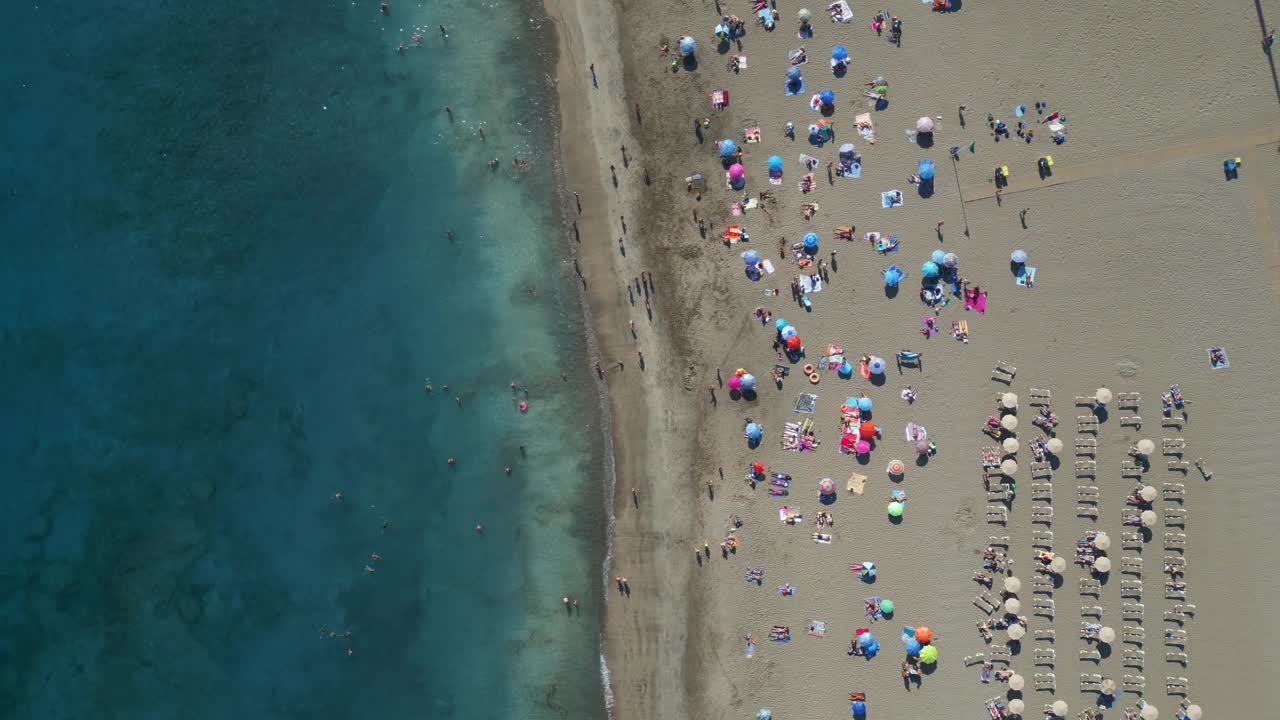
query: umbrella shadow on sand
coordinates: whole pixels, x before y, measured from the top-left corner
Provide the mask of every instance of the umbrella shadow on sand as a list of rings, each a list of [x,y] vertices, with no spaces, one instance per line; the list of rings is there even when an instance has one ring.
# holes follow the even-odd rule
[[[919,467],[925,467],[929,463],[930,455],[927,453],[918,453],[916,460],[916,465]]]
[[[887,381],[887,376],[884,372],[876,374],[876,373],[871,374],[869,380],[871,384],[878,387],[884,385]]]
[[[692,72],[698,70],[698,61],[695,54],[688,54],[682,60],[682,66],[684,70]]]

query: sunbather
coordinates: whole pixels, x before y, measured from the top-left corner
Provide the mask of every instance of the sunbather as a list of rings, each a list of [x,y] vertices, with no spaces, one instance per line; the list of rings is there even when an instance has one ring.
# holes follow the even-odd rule
[[[1087,623],[1081,622],[1080,638],[1090,640],[1090,641],[1098,639],[1098,634],[1102,628],[1101,623]]]
[[[1007,682],[1014,673],[1010,670],[1001,670],[993,672],[993,679],[1002,682]]]
[[[990,683],[991,677],[994,667],[991,662],[985,662],[982,666],[980,674],[980,682],[985,683]]]
[[[993,636],[989,627],[986,621],[979,621],[975,624],[984,640],[990,642]]]
[[[805,48],[802,46],[790,54],[790,65],[799,65],[807,62],[807,56]]]
[[[1173,564],[1165,564],[1164,568],[1164,572],[1168,574],[1173,578],[1176,578],[1184,576],[1185,567],[1183,565]],[[1180,583],[1182,589],[1185,589],[1185,583]]]
[[[849,698],[851,702],[866,701],[866,693],[857,691],[853,691],[849,693]]]
[[[1041,563],[1045,565],[1051,564],[1056,555],[1050,551],[1041,550],[1036,553],[1036,559]]]
[[[979,572],[975,572],[973,579],[988,588],[991,588],[993,584],[993,578],[989,575]]]
[[[1141,520],[1140,516],[1132,514],[1125,514],[1122,519],[1122,525],[1127,526],[1137,526],[1141,525]]]
[[[1168,590],[1177,591],[1186,591],[1186,583],[1178,581],[1168,581],[1164,584]]]

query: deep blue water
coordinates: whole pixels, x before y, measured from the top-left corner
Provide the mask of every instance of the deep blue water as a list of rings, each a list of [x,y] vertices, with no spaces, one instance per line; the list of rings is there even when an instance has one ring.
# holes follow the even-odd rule
[[[596,403],[554,190],[546,28],[517,0],[393,5],[385,17],[375,2],[152,2],[15,5],[5,10],[0,215],[0,381],[6,417],[0,439],[0,718],[589,718],[602,713],[597,666],[601,490]],[[518,413],[510,382],[529,387],[530,413]],[[581,616],[567,616],[559,602],[565,592],[580,598]],[[516,155],[531,162],[525,174],[509,167]]]

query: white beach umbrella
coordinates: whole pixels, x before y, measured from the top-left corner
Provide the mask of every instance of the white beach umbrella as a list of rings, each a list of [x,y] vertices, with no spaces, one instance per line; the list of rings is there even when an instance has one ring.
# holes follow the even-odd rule
[[[1065,571],[1067,565],[1066,558],[1059,556],[1053,558],[1050,564],[1050,570],[1055,573],[1060,574]]]
[[[1025,678],[1019,674],[1015,673],[1009,679],[1008,684],[1010,689],[1016,691],[1022,690],[1025,686]]]
[[[1113,680],[1108,678],[1103,680],[1101,684],[1101,693],[1108,696],[1114,695],[1116,688],[1116,682]]]
[[[1005,453],[1012,454],[1017,453],[1020,447],[1019,441],[1015,438],[1006,438],[1002,443],[1002,447]]]
[[[1093,561],[1093,569],[1099,573],[1108,573],[1111,569],[1111,560],[1107,557],[1099,557]]]
[[[1140,714],[1142,720],[1158,720],[1159,716],[1159,710],[1153,705],[1147,704],[1141,709]]]
[[[1146,502],[1153,502],[1157,496],[1157,490],[1152,486],[1147,485],[1142,487],[1139,492],[1139,496]]]
[[[1051,712],[1056,716],[1065,718],[1068,712],[1068,704],[1062,700],[1058,700],[1053,703],[1051,707]]]
[[[1103,404],[1111,402],[1113,395],[1112,391],[1107,388],[1104,387],[1096,389],[1095,393],[1095,397],[1098,403],[1102,403]]]
[[[1003,586],[1006,591],[1010,593],[1019,593],[1021,586],[1021,581],[1016,577],[1006,576],[1003,581]]]
[[[1157,522],[1157,514],[1151,510],[1146,510],[1141,513],[1140,518],[1141,521],[1144,526],[1149,528],[1155,526]]]
[[[1201,720],[1202,716],[1202,709],[1198,704],[1193,704],[1186,707],[1185,714],[1188,720]]]
[[[1016,473],[1018,468],[1017,462],[1012,459],[1006,459],[1001,463],[1000,468],[1001,472],[1010,476]]]
[[[1061,439],[1055,437],[1049,439],[1047,442],[1047,448],[1049,452],[1056,455],[1062,452],[1064,445]]]
[[[1011,261],[1018,264],[1025,264],[1028,259],[1028,255],[1024,250],[1016,249],[1011,254]]]
[[[1026,630],[1021,624],[1013,623],[1007,629],[1007,635],[1010,640],[1019,640],[1024,637]]]
[[[955,268],[958,264],[958,255],[954,253],[944,253],[943,266],[950,268]]]
[[[1095,548],[1106,551],[1105,550],[1109,549],[1111,542],[1109,536],[1105,533],[1099,532],[1094,537],[1093,541]]]
[[[1017,429],[1018,425],[1018,418],[1014,415],[1005,415],[1000,421],[1001,426],[1008,431],[1013,431]]]
[[[1003,408],[1010,409],[1016,408],[1018,404],[1018,397],[1015,393],[1007,392],[1002,395],[1000,403]]]
[[[811,14],[810,10],[802,8],[798,11],[797,15],[798,19],[802,22],[808,22],[811,18]]]
[[[1010,598],[1004,601],[1004,608],[1007,613],[1016,615],[1021,611],[1021,602],[1016,598]]]
[[[1109,644],[1115,641],[1116,635],[1115,631],[1112,627],[1104,626],[1099,631],[1098,638],[1101,642]]]
[[[924,115],[916,121],[916,128],[919,133],[929,133],[933,132],[935,128],[935,124],[933,119]]]
[[[1009,712],[1015,715],[1021,715],[1025,708],[1025,702],[1020,699],[1014,699],[1009,701],[1007,707]]]
[[[1149,455],[1154,452],[1155,446],[1154,442],[1149,439],[1140,439],[1137,444],[1137,450],[1139,454],[1145,455]]]

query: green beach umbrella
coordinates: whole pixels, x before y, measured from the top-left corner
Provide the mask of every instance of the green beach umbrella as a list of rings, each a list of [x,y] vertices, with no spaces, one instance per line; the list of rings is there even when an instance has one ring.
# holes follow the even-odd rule
[[[938,650],[936,646],[928,645],[921,649],[919,656],[922,663],[929,664],[937,663],[938,655]]]
[[[894,611],[895,606],[892,600],[882,600],[880,603],[880,609],[883,614],[887,615],[891,615]]]
[[[895,501],[888,504],[887,512],[890,517],[901,517],[904,511],[904,505],[900,502]]]
[[[970,143],[968,149],[970,153],[974,153],[975,151],[976,141]]]

